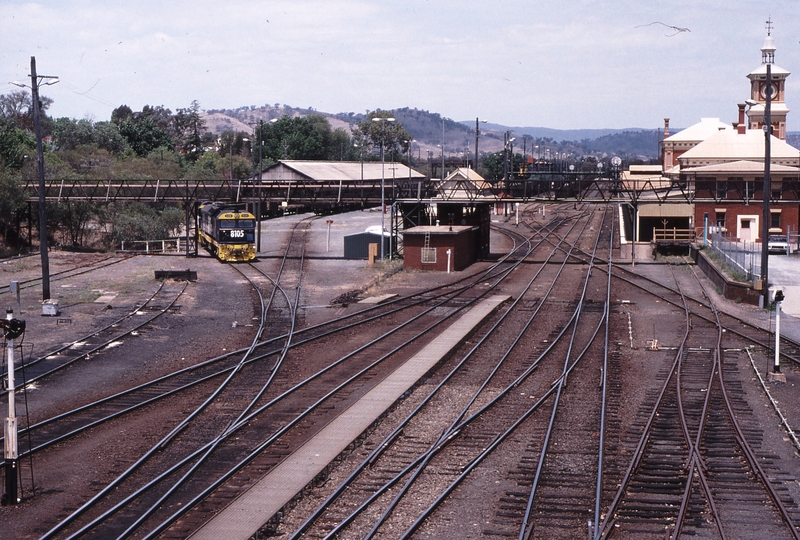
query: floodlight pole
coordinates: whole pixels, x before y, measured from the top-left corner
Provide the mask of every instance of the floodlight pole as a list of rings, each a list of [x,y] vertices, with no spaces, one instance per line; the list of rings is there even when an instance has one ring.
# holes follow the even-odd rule
[[[394,122],[396,118],[388,117],[378,117],[371,119],[376,122],[381,122],[382,127],[381,140],[381,162],[382,166],[381,189],[381,223],[380,256],[381,262],[384,262],[385,252],[384,242],[385,204],[385,132],[386,122]]]

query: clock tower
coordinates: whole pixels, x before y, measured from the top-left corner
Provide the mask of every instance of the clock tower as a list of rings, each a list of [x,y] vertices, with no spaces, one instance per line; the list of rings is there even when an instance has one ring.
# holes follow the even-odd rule
[[[768,32],[761,49],[762,53],[762,65],[747,76],[751,82],[751,93],[749,102],[755,102],[747,112],[749,129],[761,130],[764,125],[765,107],[768,91],[771,91],[771,101],[770,106],[773,135],[782,140],[786,139],[786,117],[789,111],[785,102],[785,82],[790,73],[784,69],[774,65],[774,54],[776,49],[771,34],[771,22],[767,24]],[[767,82],[767,65],[770,65],[771,84],[768,89]]]

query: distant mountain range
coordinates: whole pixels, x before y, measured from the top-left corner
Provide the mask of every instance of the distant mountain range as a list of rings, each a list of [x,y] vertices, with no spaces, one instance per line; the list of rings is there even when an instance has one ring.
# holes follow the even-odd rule
[[[505,131],[510,131],[513,138],[514,152],[545,155],[546,151],[570,154],[574,157],[588,155],[599,157],[619,156],[628,162],[647,162],[659,159],[659,144],[663,134],[662,129],[579,129],[565,130],[541,127],[511,126],[489,123],[480,123],[479,151],[484,152],[502,151]],[[439,114],[414,108],[399,108],[391,112],[414,138],[416,145],[415,150],[422,157],[429,152],[433,155],[440,155],[443,143],[445,154],[474,153],[475,135],[475,120],[456,121],[443,117]],[[258,121],[265,121],[285,115],[300,116],[319,114],[328,118],[333,129],[341,128],[349,131],[350,127],[366,118],[366,113],[327,113],[311,109],[294,108],[288,105],[272,105],[242,107],[232,110],[207,110],[205,118],[210,131],[217,133],[228,130],[249,132]],[[796,148],[800,148],[800,132],[789,132],[786,141]],[[671,128],[671,134],[679,132],[682,128]]]

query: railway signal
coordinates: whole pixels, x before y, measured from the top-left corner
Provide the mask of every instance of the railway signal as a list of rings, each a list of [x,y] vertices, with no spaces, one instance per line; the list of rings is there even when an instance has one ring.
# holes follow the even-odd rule
[[[7,341],[7,360],[8,416],[5,423],[4,437],[5,443],[5,491],[2,497],[2,505],[19,504],[18,491],[18,469],[17,420],[15,414],[14,351],[14,340],[25,332],[25,321],[13,318],[13,309],[8,308],[6,320],[0,320],[0,326]]]

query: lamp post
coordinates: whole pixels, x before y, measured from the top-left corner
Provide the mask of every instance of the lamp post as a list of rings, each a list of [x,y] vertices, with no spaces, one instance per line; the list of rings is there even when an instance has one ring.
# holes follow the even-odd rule
[[[476,116],[475,133],[475,153],[474,168],[477,172],[478,168],[479,152],[478,154],[479,138],[480,131],[479,128],[479,122],[487,123],[487,120],[480,121]]]
[[[384,244],[385,202],[385,161],[384,157],[385,141],[385,130],[387,122],[395,122],[395,118],[391,117],[377,117],[372,119],[375,122],[380,122],[382,127],[381,138],[381,163],[382,167],[381,188],[381,229],[380,254],[381,262],[384,262],[385,252]]]
[[[445,138],[445,134],[444,117],[442,117],[442,134],[441,157],[441,180],[443,183],[444,179],[445,161],[444,154]]]

